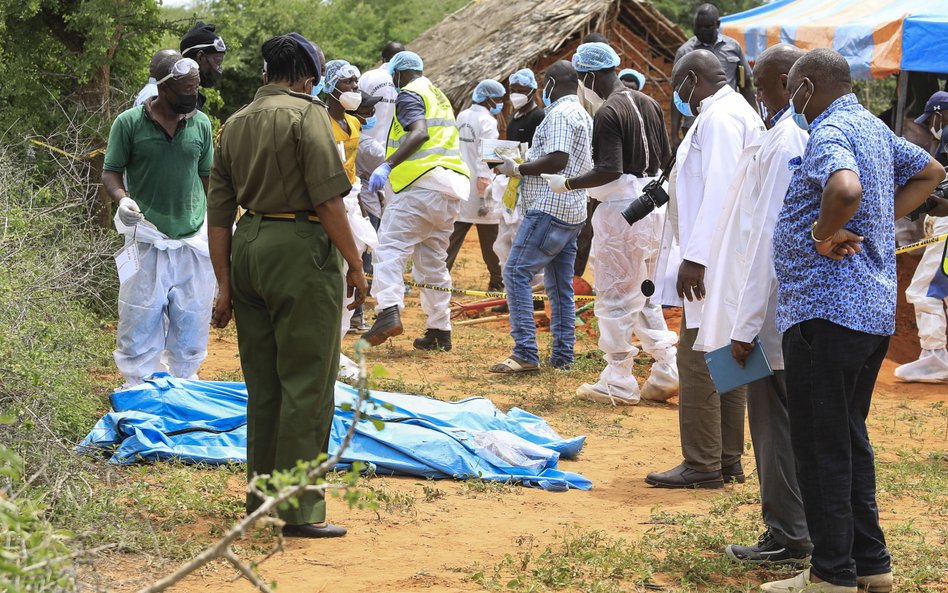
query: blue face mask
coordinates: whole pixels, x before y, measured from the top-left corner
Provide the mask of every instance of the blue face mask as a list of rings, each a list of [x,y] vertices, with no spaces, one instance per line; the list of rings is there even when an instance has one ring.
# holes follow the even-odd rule
[[[794,97],[805,84],[806,83],[801,83],[801,84],[791,97],[789,107],[792,119],[797,126],[804,131],[809,131],[810,124],[803,112],[806,108],[812,95],[808,98],[801,112],[797,112],[794,106]]]
[[[675,90],[673,97],[674,103],[679,112],[686,117],[694,117],[694,115],[690,103],[694,90],[694,85],[687,101],[682,100],[679,93],[680,90],[687,80],[687,78],[679,86],[678,90]]]
[[[321,78],[319,83],[318,84],[313,86],[311,93],[313,97],[317,97],[319,93],[323,90],[324,86],[324,79]]]
[[[542,95],[542,102],[545,107],[549,107],[551,104],[551,98],[550,96],[556,83],[555,79],[551,79],[552,85],[547,84],[544,88]]]
[[[500,114],[503,108],[503,103],[496,103],[489,111],[492,115],[496,115],[495,116]]]
[[[373,115],[372,117],[367,118],[361,126],[361,130],[369,130],[376,126],[377,120],[377,116]]]

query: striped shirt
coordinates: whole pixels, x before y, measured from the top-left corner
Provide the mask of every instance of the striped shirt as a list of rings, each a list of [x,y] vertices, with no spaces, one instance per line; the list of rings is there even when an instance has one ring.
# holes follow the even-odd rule
[[[527,153],[528,162],[554,152],[565,152],[569,158],[566,168],[559,173],[570,179],[592,170],[592,119],[581,106],[575,95],[567,95],[559,99],[546,108],[544,119],[535,132],[533,143]],[[525,175],[522,179],[520,190],[520,202],[521,214],[531,210],[537,210],[550,215],[567,224],[578,224],[584,222],[587,214],[586,203],[586,190],[577,190],[559,194],[553,193],[545,179],[538,176]]]

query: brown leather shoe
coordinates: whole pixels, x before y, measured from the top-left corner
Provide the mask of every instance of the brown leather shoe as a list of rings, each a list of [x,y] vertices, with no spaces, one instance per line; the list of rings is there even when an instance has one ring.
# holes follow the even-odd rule
[[[312,524],[291,525],[287,524],[282,527],[282,533],[284,537],[315,538],[333,538],[346,536],[347,531],[345,528],[327,523],[325,525],[319,526]]]
[[[721,471],[707,472],[702,472],[687,468],[683,463],[678,466],[665,472],[654,472],[647,475],[645,482],[650,485],[661,488],[710,488],[715,489],[724,487]]]

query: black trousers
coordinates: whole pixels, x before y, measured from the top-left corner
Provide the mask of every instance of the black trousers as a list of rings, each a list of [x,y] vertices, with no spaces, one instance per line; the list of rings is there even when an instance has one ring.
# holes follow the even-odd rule
[[[856,576],[868,576],[890,572],[890,560],[880,525],[876,499],[874,456],[866,426],[875,381],[888,347],[889,337],[863,333],[820,319],[813,319],[794,325],[785,332],[783,343],[792,446],[797,464],[797,474],[813,549],[811,571],[816,577],[840,586],[856,586]]]
[[[449,271],[452,269],[468,232],[472,226],[476,227],[482,258],[488,270],[489,276],[488,290],[493,291],[503,290],[503,277],[499,259],[493,249],[493,244],[497,240],[499,224],[477,224],[462,222],[455,222],[453,232],[450,238],[446,263]]]

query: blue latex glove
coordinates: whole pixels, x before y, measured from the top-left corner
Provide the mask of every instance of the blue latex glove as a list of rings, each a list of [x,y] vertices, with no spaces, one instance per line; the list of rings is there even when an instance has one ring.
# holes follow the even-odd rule
[[[370,192],[377,192],[383,188],[390,175],[392,168],[387,162],[382,162],[372,173],[369,179],[368,186]]]

